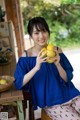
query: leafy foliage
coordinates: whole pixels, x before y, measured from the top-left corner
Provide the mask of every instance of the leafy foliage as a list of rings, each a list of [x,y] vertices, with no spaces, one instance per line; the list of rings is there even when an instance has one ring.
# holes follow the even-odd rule
[[[50,28],[51,34],[49,42],[62,47],[64,48],[68,46],[68,48],[71,44],[71,46],[76,46],[77,46],[77,48],[80,43],[79,41],[80,37],[80,11],[79,13],[80,9],[80,0],[61,0],[61,4],[59,6],[55,6],[55,4],[51,3],[44,2],[44,0],[27,0],[29,1],[25,0],[21,0],[22,13],[23,15],[24,27],[25,35],[27,32],[27,26],[29,19],[35,16],[43,16],[46,20],[48,23]],[[73,45],[72,44],[73,42]]]

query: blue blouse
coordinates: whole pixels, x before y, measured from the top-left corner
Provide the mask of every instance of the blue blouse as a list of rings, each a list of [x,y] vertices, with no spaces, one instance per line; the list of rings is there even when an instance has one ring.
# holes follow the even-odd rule
[[[46,106],[51,106],[64,103],[77,96],[80,95],[80,93],[75,87],[71,81],[73,77],[73,73],[72,75],[73,69],[70,63],[67,58],[64,54],[65,53],[60,53],[60,61],[61,65],[65,70],[67,74],[67,76],[68,82],[66,83],[61,77],[58,72],[57,68],[54,63],[50,63],[52,64],[46,62],[42,63],[40,70],[36,72],[36,73],[32,78],[24,87],[22,86],[24,75],[28,73],[34,67],[36,63],[36,57],[27,57],[29,56],[24,57],[20,57],[18,62],[16,66],[16,69],[14,74],[15,80],[15,82],[14,82],[17,89],[21,89],[25,91],[29,91],[30,92],[32,96],[32,100],[34,108],[35,111],[39,105],[40,108],[44,108]]]

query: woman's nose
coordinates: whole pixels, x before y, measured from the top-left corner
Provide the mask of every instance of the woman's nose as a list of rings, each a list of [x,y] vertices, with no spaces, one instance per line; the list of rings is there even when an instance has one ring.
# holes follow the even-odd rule
[[[40,39],[41,38],[43,37],[43,33],[41,31],[39,34]]]

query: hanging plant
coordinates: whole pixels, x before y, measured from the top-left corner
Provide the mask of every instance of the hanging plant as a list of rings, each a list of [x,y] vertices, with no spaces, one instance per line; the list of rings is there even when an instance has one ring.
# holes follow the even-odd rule
[[[3,10],[1,6],[0,7],[0,22],[6,21],[4,20],[5,12],[4,10]]]

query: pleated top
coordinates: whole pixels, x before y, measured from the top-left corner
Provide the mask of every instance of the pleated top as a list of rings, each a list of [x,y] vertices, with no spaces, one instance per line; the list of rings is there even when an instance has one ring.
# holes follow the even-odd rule
[[[73,69],[69,61],[65,55],[64,53],[60,53],[60,63],[62,67],[63,67],[67,74],[67,78],[68,82],[67,83],[63,80],[59,74],[58,70],[55,64],[53,63],[48,63],[46,62],[42,63],[40,70],[36,72],[36,73],[32,78],[24,87],[22,86],[24,75],[28,73],[29,71],[33,69],[36,64],[36,57],[27,57],[29,56],[24,57],[20,57],[18,62],[16,66],[16,69],[14,74],[15,80],[14,82],[17,90],[21,89],[25,91],[29,91],[31,93],[33,105],[34,106],[34,110],[36,110],[38,106],[41,108],[43,108],[47,106],[51,106],[64,103],[77,96],[80,95],[80,92],[76,89],[71,80],[72,80],[73,76]]]

